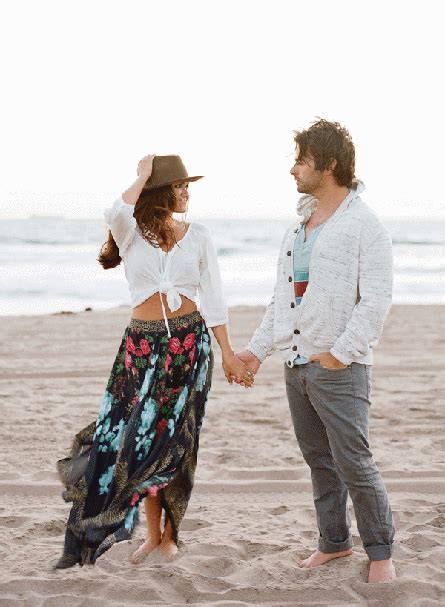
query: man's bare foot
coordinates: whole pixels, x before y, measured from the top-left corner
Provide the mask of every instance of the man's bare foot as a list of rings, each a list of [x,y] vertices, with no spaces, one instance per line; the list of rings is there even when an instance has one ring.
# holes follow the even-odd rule
[[[178,552],[178,548],[175,542],[171,539],[164,539],[164,537],[159,546],[159,550],[167,561],[171,561]]]
[[[370,561],[368,581],[370,583],[387,582],[396,579],[396,572],[391,558],[386,560],[374,561]]]
[[[317,567],[323,565],[332,560],[337,558],[344,557],[348,556],[352,554],[352,549],[348,549],[343,551],[332,553],[324,553],[318,550],[306,559],[300,561],[297,565],[301,568],[306,568],[308,569]]]
[[[160,545],[161,540],[160,536],[157,538],[152,539],[150,538],[144,541],[135,552],[131,555],[130,560],[133,564],[139,564],[154,550]]]

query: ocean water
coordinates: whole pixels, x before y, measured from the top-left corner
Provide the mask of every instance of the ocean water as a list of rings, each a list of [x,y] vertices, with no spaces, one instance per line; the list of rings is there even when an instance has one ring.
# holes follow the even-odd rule
[[[101,219],[66,219],[62,217],[34,217],[26,219],[0,219],[0,315],[41,314],[62,311],[80,311],[86,308],[103,309],[131,303],[122,265],[111,270],[104,271],[96,260],[101,245],[106,239],[106,229]],[[273,288],[277,256],[281,238],[290,221],[276,220],[211,220],[201,220],[210,228],[218,253],[226,297],[229,305],[264,305],[269,301]],[[403,219],[384,221],[392,234],[394,249],[394,302],[405,304],[445,304],[445,219],[435,221]]]

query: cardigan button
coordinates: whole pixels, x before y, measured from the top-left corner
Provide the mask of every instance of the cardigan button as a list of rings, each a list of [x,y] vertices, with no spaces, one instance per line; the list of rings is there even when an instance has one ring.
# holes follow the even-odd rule
[[[292,309],[293,308],[295,307],[295,303],[293,302],[292,301],[290,305]]]
[[[291,250],[287,251],[287,255],[290,256],[291,256],[291,251],[289,251]]]
[[[294,332],[294,334],[298,335],[299,333],[300,335],[300,331],[297,329],[295,329]]]
[[[298,347],[297,346],[293,346],[292,349],[293,351],[297,351],[298,349]]]
[[[293,280],[292,276],[289,276],[288,279],[289,282],[292,282]]]

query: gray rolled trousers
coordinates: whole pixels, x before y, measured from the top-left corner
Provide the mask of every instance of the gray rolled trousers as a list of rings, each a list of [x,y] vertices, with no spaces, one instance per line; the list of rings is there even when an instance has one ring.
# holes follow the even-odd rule
[[[319,531],[319,550],[326,553],[339,552],[350,548],[352,544],[349,513],[347,507],[348,491],[352,500],[361,539],[370,560],[384,560],[391,557],[394,537],[393,519],[386,490],[370,450],[368,440],[368,413],[370,402],[370,366],[354,363],[344,369],[332,371],[324,368],[317,362],[294,366],[290,368],[285,364],[285,375],[287,395],[296,436],[303,456],[311,470],[313,493]]]

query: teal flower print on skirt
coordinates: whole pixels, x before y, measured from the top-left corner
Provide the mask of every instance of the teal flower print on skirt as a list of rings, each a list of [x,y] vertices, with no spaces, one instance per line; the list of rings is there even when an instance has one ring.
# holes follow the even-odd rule
[[[55,568],[64,568],[77,564],[91,564],[116,542],[130,538],[138,517],[138,505],[145,496],[159,494],[166,517],[170,522],[177,542],[179,528],[191,495],[199,445],[199,436],[212,377],[213,361],[209,333],[200,314],[196,312],[169,320],[171,337],[169,338],[163,321],[149,321],[131,320],[124,333],[101,404],[98,417],[75,436],[69,457],[58,461],[58,474],[65,487],[63,498],[72,504],[66,528],[64,550]]]

